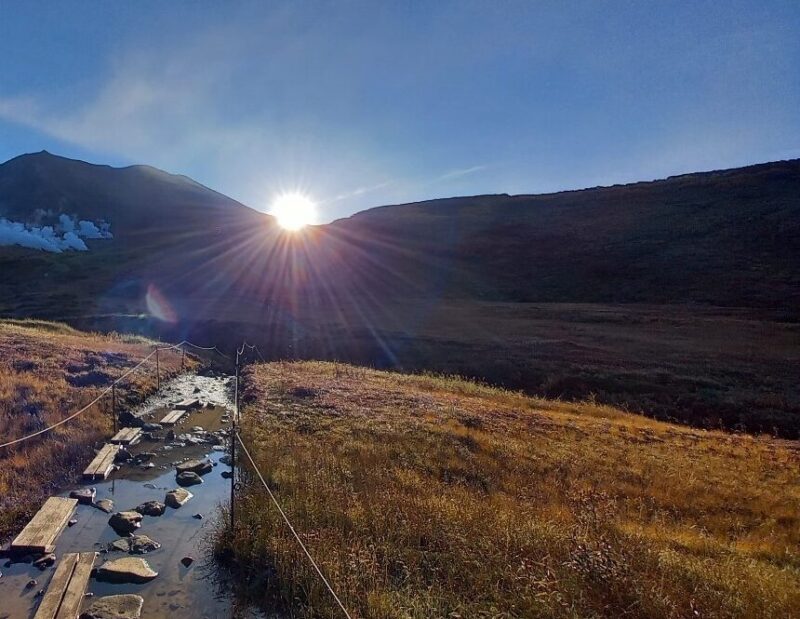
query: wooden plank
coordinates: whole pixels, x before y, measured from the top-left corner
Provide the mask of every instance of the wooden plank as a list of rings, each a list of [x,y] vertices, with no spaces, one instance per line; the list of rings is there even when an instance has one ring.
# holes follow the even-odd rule
[[[59,561],[52,579],[35,615],[34,619],[55,619],[62,601],[65,590],[66,590],[75,568],[78,558],[78,553],[66,553]]]
[[[114,444],[106,444],[98,453],[83,473],[83,477],[89,480],[93,480],[97,478],[104,479],[110,474],[114,464],[114,459],[120,447]]]
[[[13,541],[11,545],[12,552],[51,552],[55,541],[67,524],[74,511],[77,504],[77,499],[58,497],[50,497],[17,537]]]
[[[186,412],[185,410],[172,410],[159,422],[163,425],[175,425]]]
[[[75,619],[79,614],[97,553],[93,552],[80,553],[71,579],[63,597],[58,613],[55,619]]]
[[[74,619],[78,616],[94,563],[98,554],[94,552],[86,552],[84,553],[66,553],[60,560],[53,577],[33,619]]]
[[[200,403],[198,399],[194,398],[188,398],[181,401],[174,405],[176,409],[188,410],[190,409],[199,407]]]
[[[127,445],[132,445],[139,441],[141,433],[141,428],[123,428],[116,433],[113,438],[109,441],[114,444]]]

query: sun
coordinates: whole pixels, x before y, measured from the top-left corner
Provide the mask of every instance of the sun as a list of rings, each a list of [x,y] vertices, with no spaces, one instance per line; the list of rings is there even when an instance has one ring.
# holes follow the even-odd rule
[[[297,192],[280,194],[273,202],[270,214],[276,218],[278,223],[283,229],[291,231],[297,231],[308,225],[316,223],[317,217],[317,211],[315,203],[307,196]]]

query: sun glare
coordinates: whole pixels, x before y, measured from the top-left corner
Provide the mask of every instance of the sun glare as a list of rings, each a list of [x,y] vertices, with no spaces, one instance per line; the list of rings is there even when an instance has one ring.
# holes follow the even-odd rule
[[[310,198],[300,193],[282,193],[275,199],[270,212],[276,218],[279,225],[286,230],[295,231],[299,230],[308,225],[316,223],[317,213],[316,206]]]

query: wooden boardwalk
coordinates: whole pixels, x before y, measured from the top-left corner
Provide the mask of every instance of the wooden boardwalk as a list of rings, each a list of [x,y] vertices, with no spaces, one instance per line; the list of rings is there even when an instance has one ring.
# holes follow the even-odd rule
[[[180,419],[187,411],[185,410],[172,410],[166,415],[161,419],[160,424],[168,426],[175,425]]]
[[[117,444],[106,444],[97,454],[90,464],[83,472],[83,478],[90,481],[97,479],[106,479],[113,468],[114,463],[114,459],[120,448]]]
[[[141,428],[135,427],[130,427],[119,430],[110,441],[112,444],[126,445],[132,445],[139,441],[142,432]]]
[[[83,553],[67,553],[61,558],[48,588],[33,619],[75,619],[79,614],[93,566],[97,556],[97,552],[85,552]]]
[[[34,552],[41,553],[52,552],[56,540],[69,521],[78,503],[77,499],[58,497],[50,497],[17,537],[12,541],[10,549],[12,553],[27,553]]]
[[[175,409],[185,410],[189,410],[200,406],[200,401],[195,398],[188,398],[181,401],[174,405]]]

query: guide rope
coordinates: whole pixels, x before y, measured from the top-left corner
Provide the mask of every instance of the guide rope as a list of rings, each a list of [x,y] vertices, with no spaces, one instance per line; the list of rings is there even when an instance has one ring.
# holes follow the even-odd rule
[[[238,432],[236,432],[235,437],[248,459],[272,501],[282,517],[284,521],[313,567],[340,608],[347,619],[351,619],[351,616],[314,559],[307,548],[274,495],[254,461]]]

